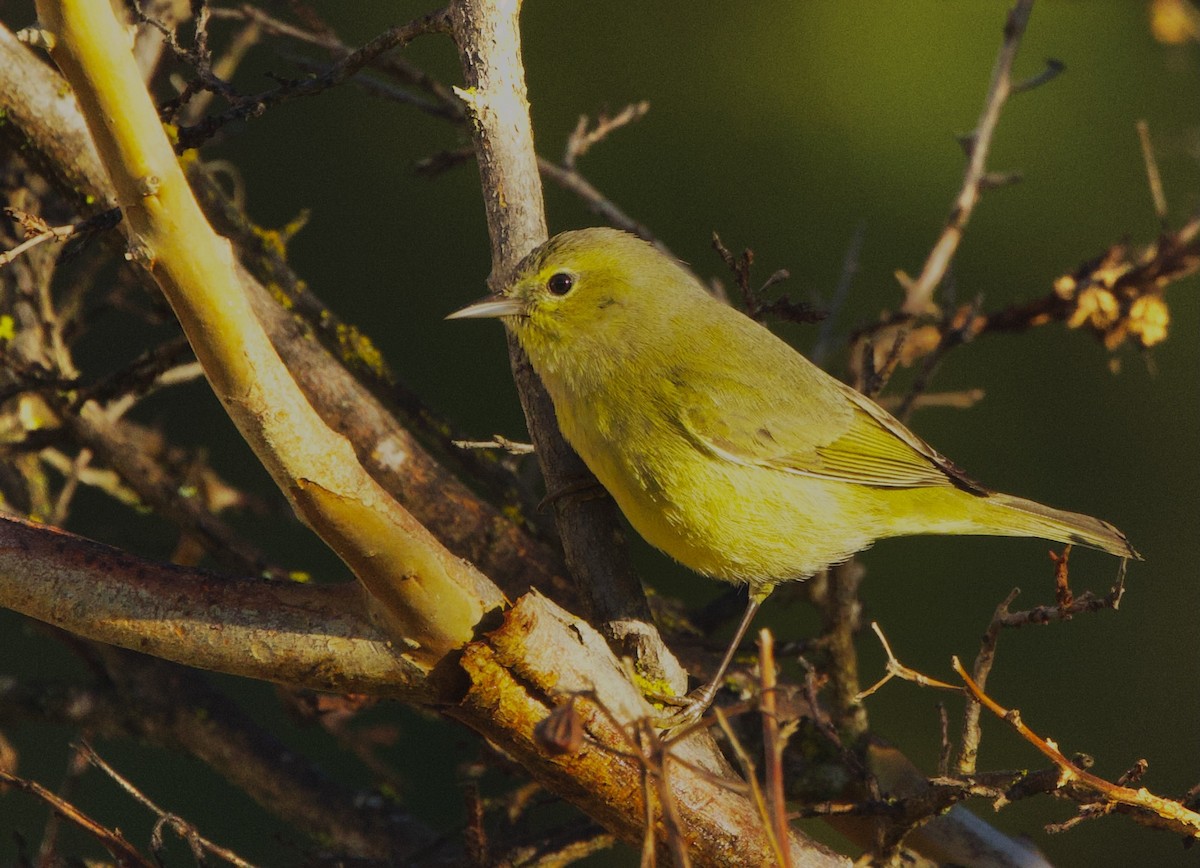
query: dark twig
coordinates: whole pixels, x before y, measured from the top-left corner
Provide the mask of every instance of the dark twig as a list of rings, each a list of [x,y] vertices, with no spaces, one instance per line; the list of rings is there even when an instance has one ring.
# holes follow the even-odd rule
[[[747,315],[758,321],[771,317],[798,323],[813,323],[823,320],[826,314],[801,301],[794,301],[786,296],[765,303],[761,297],[766,290],[790,277],[790,273],[785,269],[778,269],[756,290],[751,287],[751,271],[754,260],[754,252],[745,248],[738,258],[734,256],[723,243],[718,234],[714,232],[712,238],[712,247],[731,271],[744,303]]]
[[[987,679],[994,662],[999,635],[1003,629],[1068,620],[1079,614],[1107,609],[1117,610],[1123,596],[1125,571],[1124,562],[1120,568],[1117,579],[1107,595],[1098,596],[1089,591],[1076,597],[1069,594],[1066,572],[1068,562],[1067,555],[1057,556],[1051,553],[1055,566],[1056,604],[1041,606],[1018,612],[1010,612],[1009,608],[1021,591],[1016,588],[998,605],[981,641],[981,646],[973,666],[973,681],[985,690]],[[970,774],[974,772],[981,735],[979,721],[981,708],[978,703],[968,701],[964,713],[961,747],[956,765],[958,774]]]
[[[169,828],[188,843],[198,861],[203,863],[203,853],[210,853],[239,868],[255,868],[252,864],[246,861],[230,850],[214,843],[200,834],[196,828],[181,817],[166,811],[158,806],[98,755],[87,742],[78,742],[75,747],[88,761],[106,774],[136,801],[159,817],[153,834],[159,845],[152,848],[157,852],[161,850],[161,828]]]
[[[1045,67],[1038,73],[1012,85],[1011,91],[1012,95],[1028,91],[1048,83],[1064,72],[1066,68],[1063,62],[1054,58],[1046,58]]]
[[[860,223],[856,228],[846,249],[838,282],[828,306],[828,315],[821,321],[817,339],[810,355],[811,360],[819,366],[824,367],[825,360],[833,345],[833,331],[837,316],[844,306],[848,298],[850,289],[859,269],[859,262],[866,232],[865,223]]]
[[[97,214],[78,223],[55,227],[51,227],[39,216],[30,214],[13,207],[4,207],[4,213],[21,224],[25,239],[22,243],[7,251],[0,252],[0,267],[4,266],[23,253],[36,246],[50,240],[54,240],[62,242],[91,233],[106,230],[116,225],[122,217],[118,208]]]
[[[53,865],[60,857],[58,846],[64,818],[60,812],[53,810],[47,820],[38,849],[38,865]],[[77,752],[72,750],[68,756],[66,774],[57,794],[63,801],[70,801],[88,767],[86,761],[81,758]]]
[[[981,646],[975,661],[973,669],[975,680],[983,688],[986,684],[986,680],[994,661],[996,646],[1002,626],[1002,620],[1009,615],[1008,608],[1020,593],[1019,589],[1014,589],[997,608],[981,642]],[[955,770],[961,775],[968,775],[975,772],[981,735],[980,720],[981,708],[978,702],[968,701],[965,706],[960,748]]]
[[[176,148],[179,152],[199,146],[224,126],[232,122],[259,117],[269,108],[286,100],[315,95],[338,85],[350,78],[385,52],[407,44],[415,38],[428,33],[449,31],[449,15],[444,9],[390,29],[331,65],[323,74],[299,80],[282,82],[279,87],[253,96],[233,98],[231,107],[223,112],[212,115],[194,125],[179,128]]]
[[[73,411],[90,399],[104,405],[119,397],[140,397],[146,394],[159,382],[166,372],[190,359],[194,356],[186,339],[181,336],[169,340],[143,353],[124,368],[105,377],[90,385],[79,388],[72,403]]]
[[[971,340],[974,335],[980,301],[978,298],[974,304],[959,309],[953,317],[942,322],[938,327],[939,337],[936,346],[925,358],[908,392],[894,412],[901,421],[908,423],[916,402],[927,390],[939,365],[949,351]]]
[[[121,868],[155,868],[154,864],[145,858],[127,841],[119,830],[108,828],[36,782],[23,779],[0,769],[0,783],[22,790],[42,800],[60,815],[97,840],[113,857]]]
[[[601,192],[576,170],[566,168],[539,156],[538,161],[539,173],[545,178],[579,197],[590,210],[615,227],[632,233],[655,245],[660,250],[674,259],[674,255],[666,245],[658,239],[648,227],[628,215]]]

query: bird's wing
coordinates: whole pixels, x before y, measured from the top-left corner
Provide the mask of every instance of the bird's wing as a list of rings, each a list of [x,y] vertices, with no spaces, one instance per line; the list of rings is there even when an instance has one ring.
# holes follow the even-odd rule
[[[805,362],[811,370],[776,371],[750,384],[734,374],[731,382],[684,396],[680,423],[695,443],[716,456],[744,465],[755,465],[822,479],[883,488],[907,488],[952,485],[980,493],[986,491],[877,404]],[[804,400],[793,399],[791,392],[804,394]]]

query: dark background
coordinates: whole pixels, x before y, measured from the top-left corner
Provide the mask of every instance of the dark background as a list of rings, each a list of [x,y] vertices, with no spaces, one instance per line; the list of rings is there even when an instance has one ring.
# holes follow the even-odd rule
[[[760,279],[783,266],[794,275],[783,290],[827,305],[855,230],[864,227],[859,274],[835,324],[839,337],[901,302],[894,270],[918,273],[960,183],[964,158],[953,137],[975,126],[1000,41],[1007,3],[553,3],[528,0],[523,16],[530,97],[540,153],[556,159],[578,115],[649,99],[650,115],[581,158],[580,171],[705,276],[728,277],[708,243],[715,229],[731,248],[753,247]],[[916,414],[912,427],[976,477],[996,488],[1109,519],[1126,532],[1147,560],[1132,566],[1121,610],[1003,635],[989,691],[1043,735],[1096,758],[1095,772],[1114,779],[1140,757],[1150,761],[1144,784],[1159,795],[1180,796],[1200,779],[1200,587],[1193,562],[1200,487],[1196,277],[1170,288],[1171,338],[1147,357],[1127,347],[1111,354],[1088,336],[1053,325],[1024,335],[985,338],[950,355],[933,389],[983,388],[987,399],[969,411],[929,410]],[[461,130],[349,87],[278,107],[205,152],[237,164],[254,219],[272,228],[311,208],[309,224],[288,249],[293,267],[339,315],[368,332],[403,379],[464,431],[525,437],[499,328],[492,324],[442,322],[441,316],[482,294],[489,265],[486,229],[473,164],[429,180],[414,173],[416,160],[466,143]],[[1024,183],[985,195],[952,268],[958,299],[981,297],[987,310],[1046,294],[1055,278],[1118,241],[1149,242],[1157,230],[1134,122],[1148,120],[1175,226],[1200,204],[1200,47],[1155,42],[1146,2],[1038,3],[1017,64],[1017,78],[1035,74],[1048,56],[1065,62],[1065,75],[1011,101],[1000,121],[989,168],[1024,173]],[[865,602],[905,664],[951,681],[950,657],[973,659],[993,609],[1014,586],[1024,589],[1017,606],[1053,601],[1047,544],[1027,540],[931,538],[888,541],[866,554]],[[276,837],[278,824],[192,761],[137,744],[100,742],[99,750],[164,805],[195,821],[206,835],[268,865],[298,861],[297,845]],[[994,814],[984,802],[973,808],[1009,832],[1031,835],[1057,865],[1194,864],[1176,840],[1111,817],[1050,837],[1041,826],[1070,817],[1072,807],[1041,797]],[[463,816],[459,762],[482,751],[473,738],[404,708],[372,710],[367,721],[398,724],[401,737],[388,756],[414,783],[401,798],[439,828]],[[210,460],[229,477],[274,498],[268,481],[202,384],[151,401],[139,412],[190,444],[215,443]],[[867,701],[873,726],[932,774],[939,746],[936,701],[947,699],[955,738],[962,701],[895,682]],[[0,612],[0,673],[87,678],[44,629]],[[151,556],[166,557],[173,538],[151,518],[127,515],[96,494],[80,500],[75,529]],[[344,569],[285,515],[245,518],[241,525],[288,566],[336,580]],[[303,750],[323,753],[333,774],[364,785],[369,775],[320,735],[283,717],[268,686],[218,678]],[[5,728],[22,755],[21,773],[53,787],[61,780],[72,732],[39,725]],[[354,44],[430,8],[417,3],[314,3]],[[110,783],[90,774],[78,799],[141,843],[149,823]],[[1043,759],[996,721],[987,720],[980,768],[1041,767]],[[665,592],[711,598],[718,588],[637,545],[646,581]],[[44,813],[23,795],[0,795],[0,864],[12,858],[11,829],[38,840]],[[1111,557],[1076,551],[1071,575],[1075,590],[1107,591],[1117,568]],[[784,639],[813,634],[816,619],[799,603],[772,602],[762,618]],[[447,82],[457,82],[455,50],[443,37],[426,37],[408,55]],[[597,222],[571,195],[547,188],[551,232]],[[295,71],[262,46],[238,74],[244,92],[269,88],[264,70]],[[95,335],[84,356],[98,371],[134,354],[110,336]],[[882,656],[873,637],[862,637],[863,680],[882,672]],[[0,16],[14,30],[32,20],[26,4],[0,2]],[[817,330],[792,326],[780,331],[806,351]]]

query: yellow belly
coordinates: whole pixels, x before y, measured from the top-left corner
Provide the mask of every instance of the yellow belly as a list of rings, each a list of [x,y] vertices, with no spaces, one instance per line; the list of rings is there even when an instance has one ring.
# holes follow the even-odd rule
[[[653,545],[696,572],[731,582],[759,584],[808,577],[829,564],[839,562],[871,544],[880,532],[878,509],[867,500],[854,496],[854,486],[734,463],[700,450],[681,434],[646,437],[617,425],[584,427],[559,414],[565,436],[614,498],[634,529]],[[654,451],[638,450],[637,443],[654,443]]]

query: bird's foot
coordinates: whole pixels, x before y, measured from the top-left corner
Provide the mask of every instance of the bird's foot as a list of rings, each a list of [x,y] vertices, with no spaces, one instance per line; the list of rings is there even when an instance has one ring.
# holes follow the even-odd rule
[[[653,720],[654,726],[666,734],[671,735],[693,727],[699,724],[712,703],[718,688],[716,682],[710,682],[683,697],[673,696],[655,696],[651,698],[662,703],[676,706],[675,710]]]

